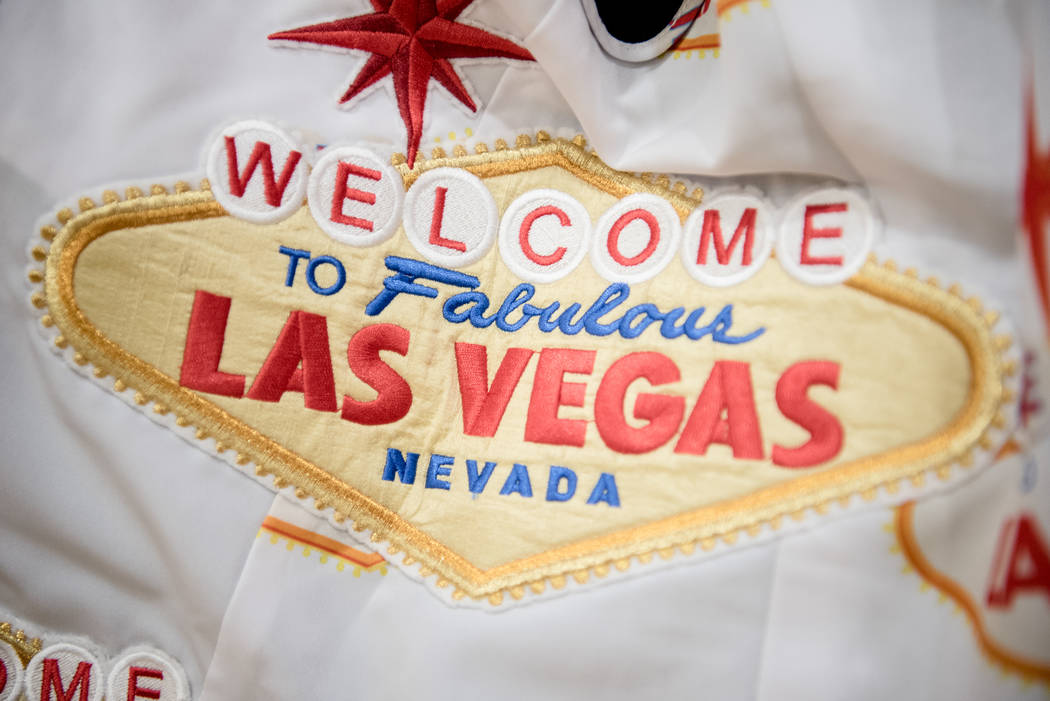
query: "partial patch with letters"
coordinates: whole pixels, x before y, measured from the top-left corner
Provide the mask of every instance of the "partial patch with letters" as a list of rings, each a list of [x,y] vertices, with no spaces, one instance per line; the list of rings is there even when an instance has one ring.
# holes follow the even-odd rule
[[[54,347],[100,382],[173,429],[314,505],[368,538],[384,560],[423,578],[447,601],[498,605],[571,589],[590,579],[769,537],[808,517],[915,497],[985,464],[1010,430],[1015,355],[1006,323],[961,293],[869,257],[878,224],[863,193],[836,185],[814,190],[778,209],[754,194],[725,193],[707,204],[683,185],[613,171],[577,140],[523,135],[516,144],[407,164],[402,156],[387,161],[357,146],[333,146],[313,160],[280,129],[252,121],[225,128],[209,151],[207,182],[103,193],[60,212],[33,247],[33,303]]]
[[[31,701],[49,701],[56,699],[86,701],[152,699],[159,701],[189,701],[191,694],[184,670],[178,661],[154,647],[140,645],[127,648],[111,659],[98,645],[84,638],[47,632],[40,637],[30,638],[22,628],[4,620],[0,625],[0,701],[24,699]]]

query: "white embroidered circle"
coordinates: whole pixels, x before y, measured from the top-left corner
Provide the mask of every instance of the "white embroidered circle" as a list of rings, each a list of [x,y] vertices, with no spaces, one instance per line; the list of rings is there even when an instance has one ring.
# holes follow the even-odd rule
[[[100,701],[104,694],[102,669],[96,657],[82,647],[68,643],[58,643],[42,650],[31,659],[25,671],[25,697],[31,701],[40,701],[44,698],[54,699],[57,694],[55,684],[60,685],[62,693],[81,701]]]
[[[273,223],[288,217],[299,209],[306,195],[309,167],[305,155],[292,138],[282,130],[262,121],[251,120],[234,123],[224,128],[213,143],[207,155],[205,167],[214,197],[231,215],[256,223]]]
[[[839,188],[826,188],[805,194],[792,202],[785,210],[780,223],[776,251],[779,264],[796,279],[812,285],[830,285],[844,282],[857,271],[865,261],[874,239],[875,221],[869,202],[856,191]]]
[[[499,216],[494,198],[481,180],[466,170],[445,167],[434,169],[421,175],[406,193],[404,203],[404,227],[408,239],[420,254],[433,263],[454,268],[463,267],[480,260],[493,244],[496,234]]]
[[[399,174],[368,150],[356,147],[337,147],[327,149],[310,174],[308,185],[308,202],[312,215],[320,227],[335,240],[354,246],[370,246],[381,242],[392,236],[399,226],[404,196],[403,182]]]
[[[609,208],[598,221],[590,250],[592,263],[596,271],[604,278],[612,282],[642,282],[655,276],[664,269],[677,252],[682,229],[679,215],[667,200],[652,194],[636,193],[623,198]]]
[[[590,216],[581,203],[568,194],[552,189],[538,189],[524,193],[513,201],[505,211],[500,223],[498,242],[501,255],[507,266],[522,279],[537,283],[548,283],[563,278],[574,270],[587,254],[591,227]]]
[[[123,652],[114,664],[109,676],[107,687],[107,699],[144,698],[152,698],[161,701],[189,701],[189,687],[184,673],[180,665],[166,655],[154,650],[139,649]]]
[[[683,264],[690,275],[703,284],[715,287],[726,287],[738,284],[753,276],[763,265],[771,254],[775,236],[772,213],[766,203],[752,195],[741,193],[730,193],[715,197],[691,214],[684,227],[681,254]]]
[[[14,648],[4,642],[0,642],[0,701],[12,701],[21,694],[23,681],[23,670],[21,662]]]

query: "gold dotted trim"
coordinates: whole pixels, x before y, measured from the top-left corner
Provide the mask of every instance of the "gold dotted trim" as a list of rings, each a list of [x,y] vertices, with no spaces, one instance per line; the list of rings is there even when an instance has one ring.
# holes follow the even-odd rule
[[[689,191],[689,185],[683,181],[671,181],[671,176],[648,173],[632,174],[614,170],[606,164],[589,148],[584,135],[577,135],[570,140],[554,138],[546,131],[540,130],[534,134],[522,133],[517,136],[512,150],[504,139],[496,139],[491,146],[483,142],[476,142],[472,156],[462,144],[453,147],[453,157],[449,157],[443,147],[435,146],[428,160],[423,152],[418,153],[413,168],[408,169],[406,156],[402,153],[394,153],[389,161],[400,171],[407,189],[423,172],[440,167],[460,167],[472,172],[482,178],[525,170],[531,170],[548,165],[560,165],[582,179],[618,197],[637,191],[648,192],[670,200],[684,220],[692,209],[701,203],[704,195],[703,188],[696,187]]]
[[[520,134],[513,151],[503,139],[496,139],[491,150],[483,142],[475,145],[475,154],[452,159],[442,156],[428,160],[418,156],[414,167],[409,170],[402,154],[393,155],[390,162],[401,172],[406,188],[423,172],[438,167],[462,167],[484,177],[558,164],[617,197],[640,189],[669,199],[684,219],[704,197],[700,188],[687,195],[684,183],[671,184],[669,177],[643,173],[639,177],[611,169],[592,152],[586,150],[586,139],[579,135],[570,141],[552,138],[542,131],[533,136]],[[611,567],[625,573],[635,561],[649,563],[657,556],[667,561],[677,554],[688,557],[697,551],[710,552],[721,543],[729,547],[742,540],[780,531],[785,516],[801,523],[812,511],[821,516],[831,509],[830,501],[797,508],[783,508],[747,524],[700,537],[678,534],[661,537],[661,544],[641,553],[600,555],[592,562],[569,573],[556,572],[510,584],[474,585],[471,594],[462,585],[452,586],[451,599],[458,602],[466,598],[498,607],[517,593],[564,589],[570,577],[579,584],[608,576]],[[945,482],[974,465],[973,449],[990,450],[996,443],[996,437],[1007,424],[1003,410],[1014,400],[1013,393],[1002,391],[1005,381],[1016,374],[1017,363],[1001,356],[1013,346],[1012,336],[1000,335],[993,338],[997,354],[987,359],[986,371],[997,374],[998,392],[994,417],[975,443],[942,464],[905,477],[916,487],[925,484],[928,473]],[[133,403],[160,416],[172,412],[165,401],[129,384],[129,371],[97,351],[77,349],[71,360],[78,365],[92,364],[95,378],[114,376],[113,390],[119,394],[133,389]],[[921,289],[910,291],[919,296],[922,289],[945,291],[933,276],[921,282],[913,270],[901,275],[892,259],[880,263],[873,253],[861,272],[875,288],[898,288],[902,279]],[[402,520],[391,512],[380,517],[364,511],[352,516],[334,507],[331,518],[357,532],[370,531],[372,543],[388,542],[389,534],[399,528]],[[259,440],[248,440],[249,446],[230,461],[242,466],[255,462],[254,473],[261,479],[270,478],[276,491],[290,486],[289,479],[264,466],[274,462]],[[199,212],[196,218],[226,215],[210,193],[210,184],[205,178],[196,189],[182,180],[174,185],[175,196],[189,197]],[[892,496],[898,491],[902,477],[894,477],[865,485],[836,499],[846,509],[854,495],[871,502],[882,492]],[[965,298],[959,285],[951,285],[946,292],[973,313],[989,334],[999,317],[995,311],[985,311],[979,298]],[[294,492],[300,501],[314,500],[313,508],[322,512],[330,508],[327,495],[311,493],[320,486],[308,475]],[[101,204],[81,197],[82,216],[97,216],[106,208],[122,205],[118,192],[106,190]],[[43,313],[39,322],[48,329],[55,324],[44,290],[34,291],[29,301]],[[435,586],[444,590],[457,581],[453,566],[447,571],[419,573],[424,580],[436,577]],[[62,231],[52,225],[40,228],[39,237],[48,244]],[[56,213],[56,221],[64,228],[77,216],[68,207]],[[49,264],[50,247],[36,246],[31,251],[33,259]],[[150,197],[170,199],[168,187],[156,184],[149,187]],[[140,188],[127,187],[124,202],[147,197]],[[178,413],[173,420],[176,426],[190,429],[194,421]],[[417,564],[418,558],[406,552],[400,564],[406,568]],[[213,438],[202,425],[193,435],[201,442]],[[61,334],[52,339],[57,347],[66,348],[70,342]],[[403,551],[392,543],[386,551],[391,556]],[[216,438],[215,453],[225,451],[225,443]],[[619,544],[606,549],[616,551],[630,547]],[[854,277],[844,284],[858,286]]]

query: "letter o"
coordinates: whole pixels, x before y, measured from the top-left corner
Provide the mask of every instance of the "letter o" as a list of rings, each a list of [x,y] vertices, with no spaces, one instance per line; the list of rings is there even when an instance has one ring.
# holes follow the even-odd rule
[[[612,282],[642,282],[659,274],[677,253],[682,230],[681,217],[666,199],[648,193],[636,193],[622,199],[607,210],[599,220],[591,247],[591,261],[596,271],[604,278]]]
[[[23,678],[22,665],[13,647],[6,643],[0,641],[0,701],[12,701],[17,698],[22,689]]]
[[[344,287],[346,280],[346,275],[345,268],[339,260],[331,256],[323,255],[311,259],[306,268],[306,279],[308,284],[312,291],[318,294],[326,296],[334,294]],[[335,268],[337,276],[336,282],[330,286],[326,287],[321,287],[316,280],[315,270],[321,263],[326,263],[331,265]]]

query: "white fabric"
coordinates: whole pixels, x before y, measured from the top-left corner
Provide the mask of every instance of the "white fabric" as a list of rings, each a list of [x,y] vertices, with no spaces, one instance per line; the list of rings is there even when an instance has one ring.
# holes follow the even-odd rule
[[[0,232],[8,253],[0,263],[0,430],[4,451],[0,489],[0,610],[39,627],[88,637],[111,655],[130,645],[151,644],[181,661],[194,697],[210,700],[340,698],[645,698],[657,696],[733,699],[1039,698],[1046,690],[999,671],[982,653],[967,621],[920,586],[892,548],[888,509],[848,518],[779,541],[497,614],[449,608],[398,571],[358,578],[255,537],[267,513],[337,538],[327,525],[171,434],[71,372],[40,341],[28,310],[25,247],[39,217],[57,201],[96,185],[201,169],[204,149],[217,127],[234,119],[266,118],[310,132],[321,142],[369,143],[402,150],[406,135],[389,88],[379,88],[342,110],[335,103],[364,58],[325,51],[278,49],[264,39],[271,32],[370,11],[365,0],[147,3],[4,0],[0,5]],[[720,56],[667,58],[629,66],[609,59],[592,38],[579,1],[478,0],[462,17],[522,40],[539,64],[457,61],[483,107],[470,117],[438,88],[428,97],[423,149],[507,138],[539,128],[569,136],[580,130],[614,168],[687,175],[712,189],[754,185],[778,208],[801,192],[838,177],[867,188],[884,223],[875,251],[982,295],[988,306],[1013,314],[1042,368],[1046,335],[1036,314],[1031,276],[1016,237],[1023,151],[1023,89],[1027,64],[1034,72],[1043,144],[1050,142],[1050,13],[1035,3],[851,2],[832,0],[756,0],[722,18]],[[1006,486],[980,508],[1010,512],[1018,488]],[[980,479],[1010,485],[1013,472],[990,470]],[[1050,524],[1044,490],[1033,508]],[[1034,471],[1045,484],[1050,468],[1044,459]],[[1036,416],[1033,435],[1045,433],[1045,420]]]

